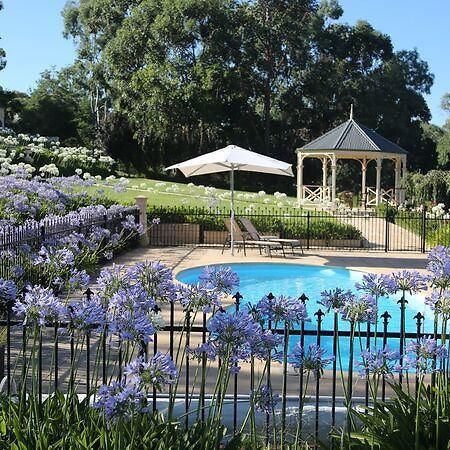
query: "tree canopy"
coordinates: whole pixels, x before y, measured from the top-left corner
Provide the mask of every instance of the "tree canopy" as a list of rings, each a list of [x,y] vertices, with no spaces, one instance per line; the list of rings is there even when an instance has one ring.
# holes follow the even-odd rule
[[[138,140],[142,158],[154,168],[208,151],[232,142],[260,152],[294,162],[294,149],[347,118],[350,104],[355,104],[356,118],[410,151],[412,167],[431,168],[432,163],[421,123],[430,120],[430,113],[424,98],[434,81],[428,67],[416,50],[394,52],[390,37],[376,30],[367,22],[361,21],[352,26],[338,22],[343,10],[337,1],[290,0],[79,0],[69,2],[63,12],[66,36],[73,38],[77,44],[78,60],[86,75],[86,86],[97,128],[107,140],[112,124],[118,124]]]

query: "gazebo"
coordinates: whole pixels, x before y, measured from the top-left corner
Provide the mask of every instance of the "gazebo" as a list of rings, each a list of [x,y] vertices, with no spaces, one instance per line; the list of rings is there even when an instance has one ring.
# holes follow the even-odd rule
[[[355,121],[351,110],[350,119],[304,146],[296,150],[298,160],[297,173],[297,198],[298,204],[313,203],[325,203],[336,200],[336,165],[338,160],[356,160],[360,162],[362,170],[361,179],[361,196],[363,206],[376,206],[383,202],[389,202],[402,203],[405,199],[405,192],[400,183],[406,174],[406,160],[408,152],[396,144],[386,139],[371,129]],[[306,158],[315,158],[322,161],[322,185],[316,186],[303,184],[303,163]],[[390,160],[394,161],[395,175],[394,188],[386,189],[381,188],[382,160]],[[376,164],[376,183],[374,187],[366,186],[366,174],[369,165],[373,160]],[[331,165],[331,183],[328,183],[328,169]]]

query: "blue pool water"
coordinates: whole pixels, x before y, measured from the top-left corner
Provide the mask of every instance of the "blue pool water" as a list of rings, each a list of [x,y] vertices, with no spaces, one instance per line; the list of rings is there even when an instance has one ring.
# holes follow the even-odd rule
[[[364,273],[343,268],[334,267],[312,266],[284,263],[235,263],[223,265],[233,269],[238,275],[240,279],[239,291],[243,296],[241,304],[249,303],[254,304],[271,291],[275,296],[280,295],[299,297],[303,292],[308,297],[307,308],[313,322],[305,324],[305,329],[316,330],[318,325],[315,320],[314,313],[320,308],[324,310],[323,306],[317,303],[320,299],[320,292],[338,287],[353,290],[355,283],[361,280]],[[425,316],[424,328],[428,333],[433,327],[433,314],[424,304],[423,297],[418,295],[407,295],[408,303],[406,309],[406,332],[416,332],[416,323],[413,318],[419,311]],[[388,331],[398,332],[400,328],[400,309],[397,303],[400,294],[387,298],[379,299],[379,315],[387,310],[391,316]],[[198,267],[179,272],[176,278],[183,283],[190,284],[196,283],[204,267]],[[348,355],[348,338],[340,338],[340,344],[342,363],[347,365]],[[333,314],[329,313],[324,316],[322,324],[322,330],[333,330]],[[321,347],[327,348],[328,354],[332,354],[332,337],[321,336]],[[339,319],[339,330],[349,330],[348,322]],[[398,348],[398,339],[392,339],[387,344],[393,349]],[[315,342],[317,337],[311,336],[305,336],[305,343]],[[382,319],[379,319],[378,332],[383,330]],[[291,337],[290,346],[294,345],[298,337]],[[366,330],[366,325],[362,325],[362,330]],[[381,339],[377,343],[381,345]]]

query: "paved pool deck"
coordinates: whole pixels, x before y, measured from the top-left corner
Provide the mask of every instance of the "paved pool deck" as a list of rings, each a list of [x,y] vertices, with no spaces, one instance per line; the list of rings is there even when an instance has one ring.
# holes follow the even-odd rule
[[[228,249],[222,254],[221,249],[216,247],[141,247],[130,251],[116,258],[114,262],[128,266],[141,261],[159,261],[171,267],[175,273],[187,268],[216,263],[268,262],[275,263],[293,263],[303,265],[326,266],[344,267],[350,269],[376,273],[388,273],[405,269],[414,269],[425,272],[427,261],[427,254],[408,252],[387,252],[354,250],[356,251],[338,250],[304,250],[304,256],[298,250],[293,256],[287,249],[285,258],[280,254],[274,253],[272,258],[265,255],[260,255],[258,250],[253,248],[248,249],[245,257],[242,251],[236,252],[233,257]]]

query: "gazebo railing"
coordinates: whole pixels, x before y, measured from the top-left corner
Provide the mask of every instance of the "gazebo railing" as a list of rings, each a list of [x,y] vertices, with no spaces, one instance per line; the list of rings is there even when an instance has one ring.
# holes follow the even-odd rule
[[[316,185],[303,185],[303,195],[302,197],[304,202],[319,203],[331,200],[331,194],[330,187],[326,186],[325,187],[321,185],[320,186]]]
[[[380,198],[379,203],[387,203],[392,201],[396,202],[395,195],[395,190],[392,188],[388,189],[380,189]],[[377,206],[377,202],[376,187],[367,187],[366,192],[366,206]]]

